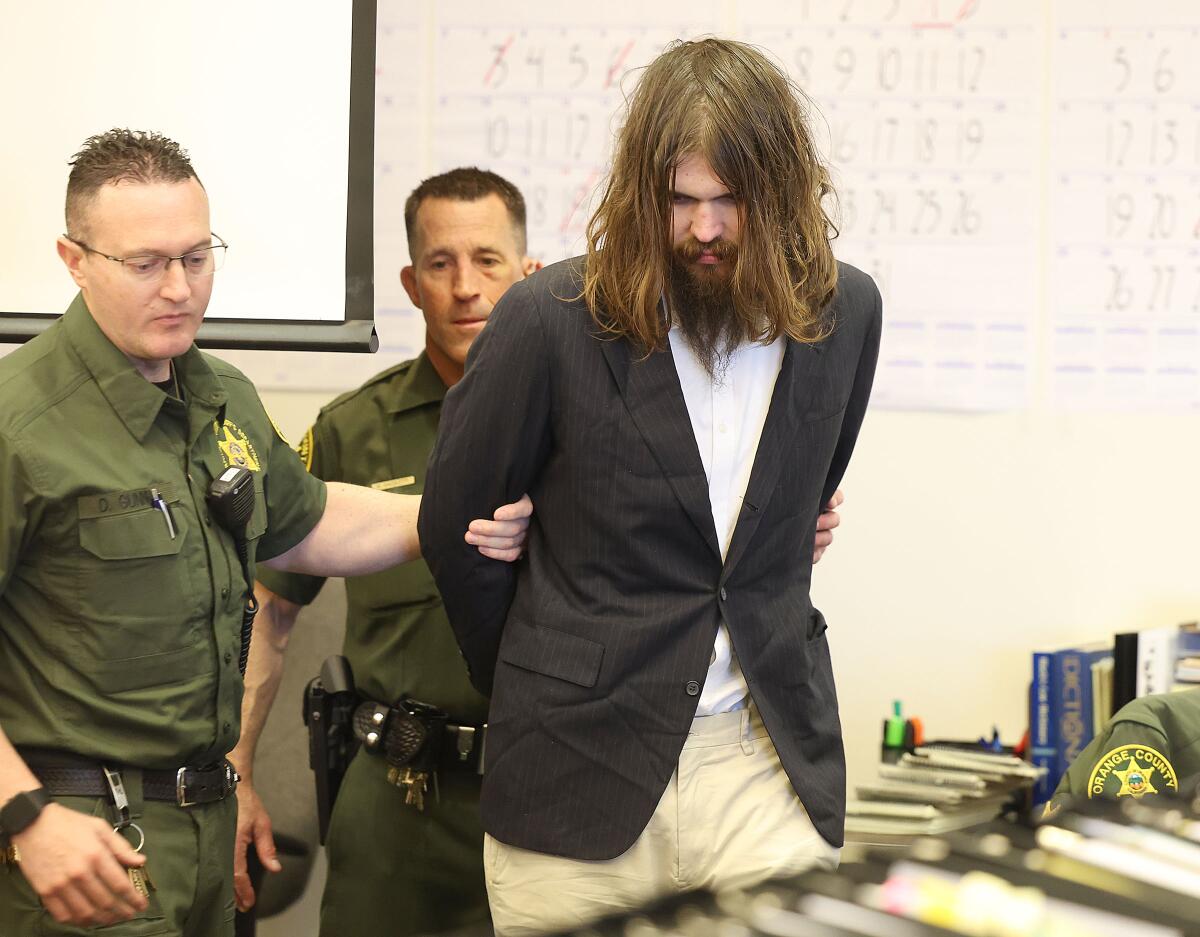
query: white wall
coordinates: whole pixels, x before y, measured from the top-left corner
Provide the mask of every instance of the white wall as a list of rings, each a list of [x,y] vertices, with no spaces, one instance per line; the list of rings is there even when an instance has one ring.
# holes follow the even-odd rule
[[[1030,650],[1200,615],[1196,533],[1199,529],[1200,413],[1058,412],[1036,391],[1025,409],[996,415],[872,412],[846,483],[845,525],[815,577],[817,598],[829,618],[853,781],[873,771],[881,721],[895,696],[923,718],[933,736],[976,737],[998,724],[1008,741],[1023,731]],[[0,60],[0,125],[5,127],[0,176],[24,178],[29,161],[56,166],[53,185],[6,188],[0,232],[0,288],[36,263],[37,285],[51,310],[63,307],[72,292],[53,255],[68,157],[86,135],[115,124],[152,125],[177,136],[191,149],[227,238],[238,244],[261,244],[262,260],[237,260],[265,280],[250,284],[223,272],[217,303],[264,302],[303,273],[270,251],[316,233],[310,224],[281,224],[275,204],[263,200],[282,170],[272,154],[281,144],[303,178],[287,183],[291,201],[324,205],[313,217],[340,219],[325,190],[344,193],[337,164],[344,166],[344,103],[319,76],[345,74],[344,51],[319,41],[321,33],[342,35],[336,15],[348,16],[348,4],[243,4],[214,0],[202,6],[128,2],[6,4],[7,46]],[[269,391],[264,399],[285,432],[297,439],[331,392]],[[338,262],[308,265],[313,297],[341,296],[340,247],[322,253]],[[196,102],[206,76],[238,74],[249,84]],[[279,357],[250,352],[238,359],[253,375],[279,366]],[[261,139],[261,127],[280,120],[288,130],[272,147]],[[327,299],[294,300],[317,315]],[[286,366],[303,371],[306,359],[294,356]],[[142,89],[156,104],[142,108]]]

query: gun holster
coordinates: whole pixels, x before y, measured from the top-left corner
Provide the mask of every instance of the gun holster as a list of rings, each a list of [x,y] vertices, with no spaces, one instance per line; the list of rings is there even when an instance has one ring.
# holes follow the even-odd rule
[[[345,773],[359,746],[353,727],[353,717],[358,701],[352,670],[347,658],[335,654],[324,662],[318,676],[309,682],[304,691],[303,716],[309,737],[309,758],[315,781],[320,843],[325,843],[331,813]]]

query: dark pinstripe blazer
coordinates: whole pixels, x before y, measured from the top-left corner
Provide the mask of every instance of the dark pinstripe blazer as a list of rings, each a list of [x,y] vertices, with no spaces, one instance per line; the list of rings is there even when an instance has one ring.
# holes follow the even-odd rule
[[[725,620],[748,684],[793,785],[822,836],[837,846],[843,841],[846,771],[824,619],[809,600],[815,517],[843,476],[866,408],[878,350],[882,303],[871,279],[851,266],[840,265],[832,337],[815,346],[788,341],[739,519],[724,564],[713,522],[705,474],[669,348],[642,359],[624,340],[602,340],[579,294],[579,259],[556,264],[509,289],[471,351],[465,377],[446,398],[426,481],[419,527],[424,551],[477,688],[492,696],[482,808],[485,828],[502,843],[579,859],[607,859],[625,852],[646,826],[674,770],[706,676],[718,624]],[[529,491],[536,507],[525,562],[511,565],[485,559],[462,541],[468,522]]]

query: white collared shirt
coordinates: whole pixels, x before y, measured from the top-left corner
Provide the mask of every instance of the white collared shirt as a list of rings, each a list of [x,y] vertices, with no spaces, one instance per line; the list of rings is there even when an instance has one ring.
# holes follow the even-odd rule
[[[712,379],[676,326],[669,333],[674,362],[708,482],[710,503],[723,560],[726,556],[738,518],[783,357],[785,339],[781,337],[770,344],[744,344],[734,351],[718,383]],[[742,707],[748,695],[748,687],[735,655],[726,625],[721,623],[696,716],[710,715]]]

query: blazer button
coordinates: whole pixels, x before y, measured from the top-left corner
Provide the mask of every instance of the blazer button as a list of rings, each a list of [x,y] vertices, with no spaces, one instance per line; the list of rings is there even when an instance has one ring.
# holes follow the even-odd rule
[[[722,601],[725,601],[727,598],[727,593],[725,588],[721,587],[719,591],[719,596]]]
[[[687,694],[694,697],[699,695],[701,687],[697,681],[692,680],[687,682],[685,689]]]

